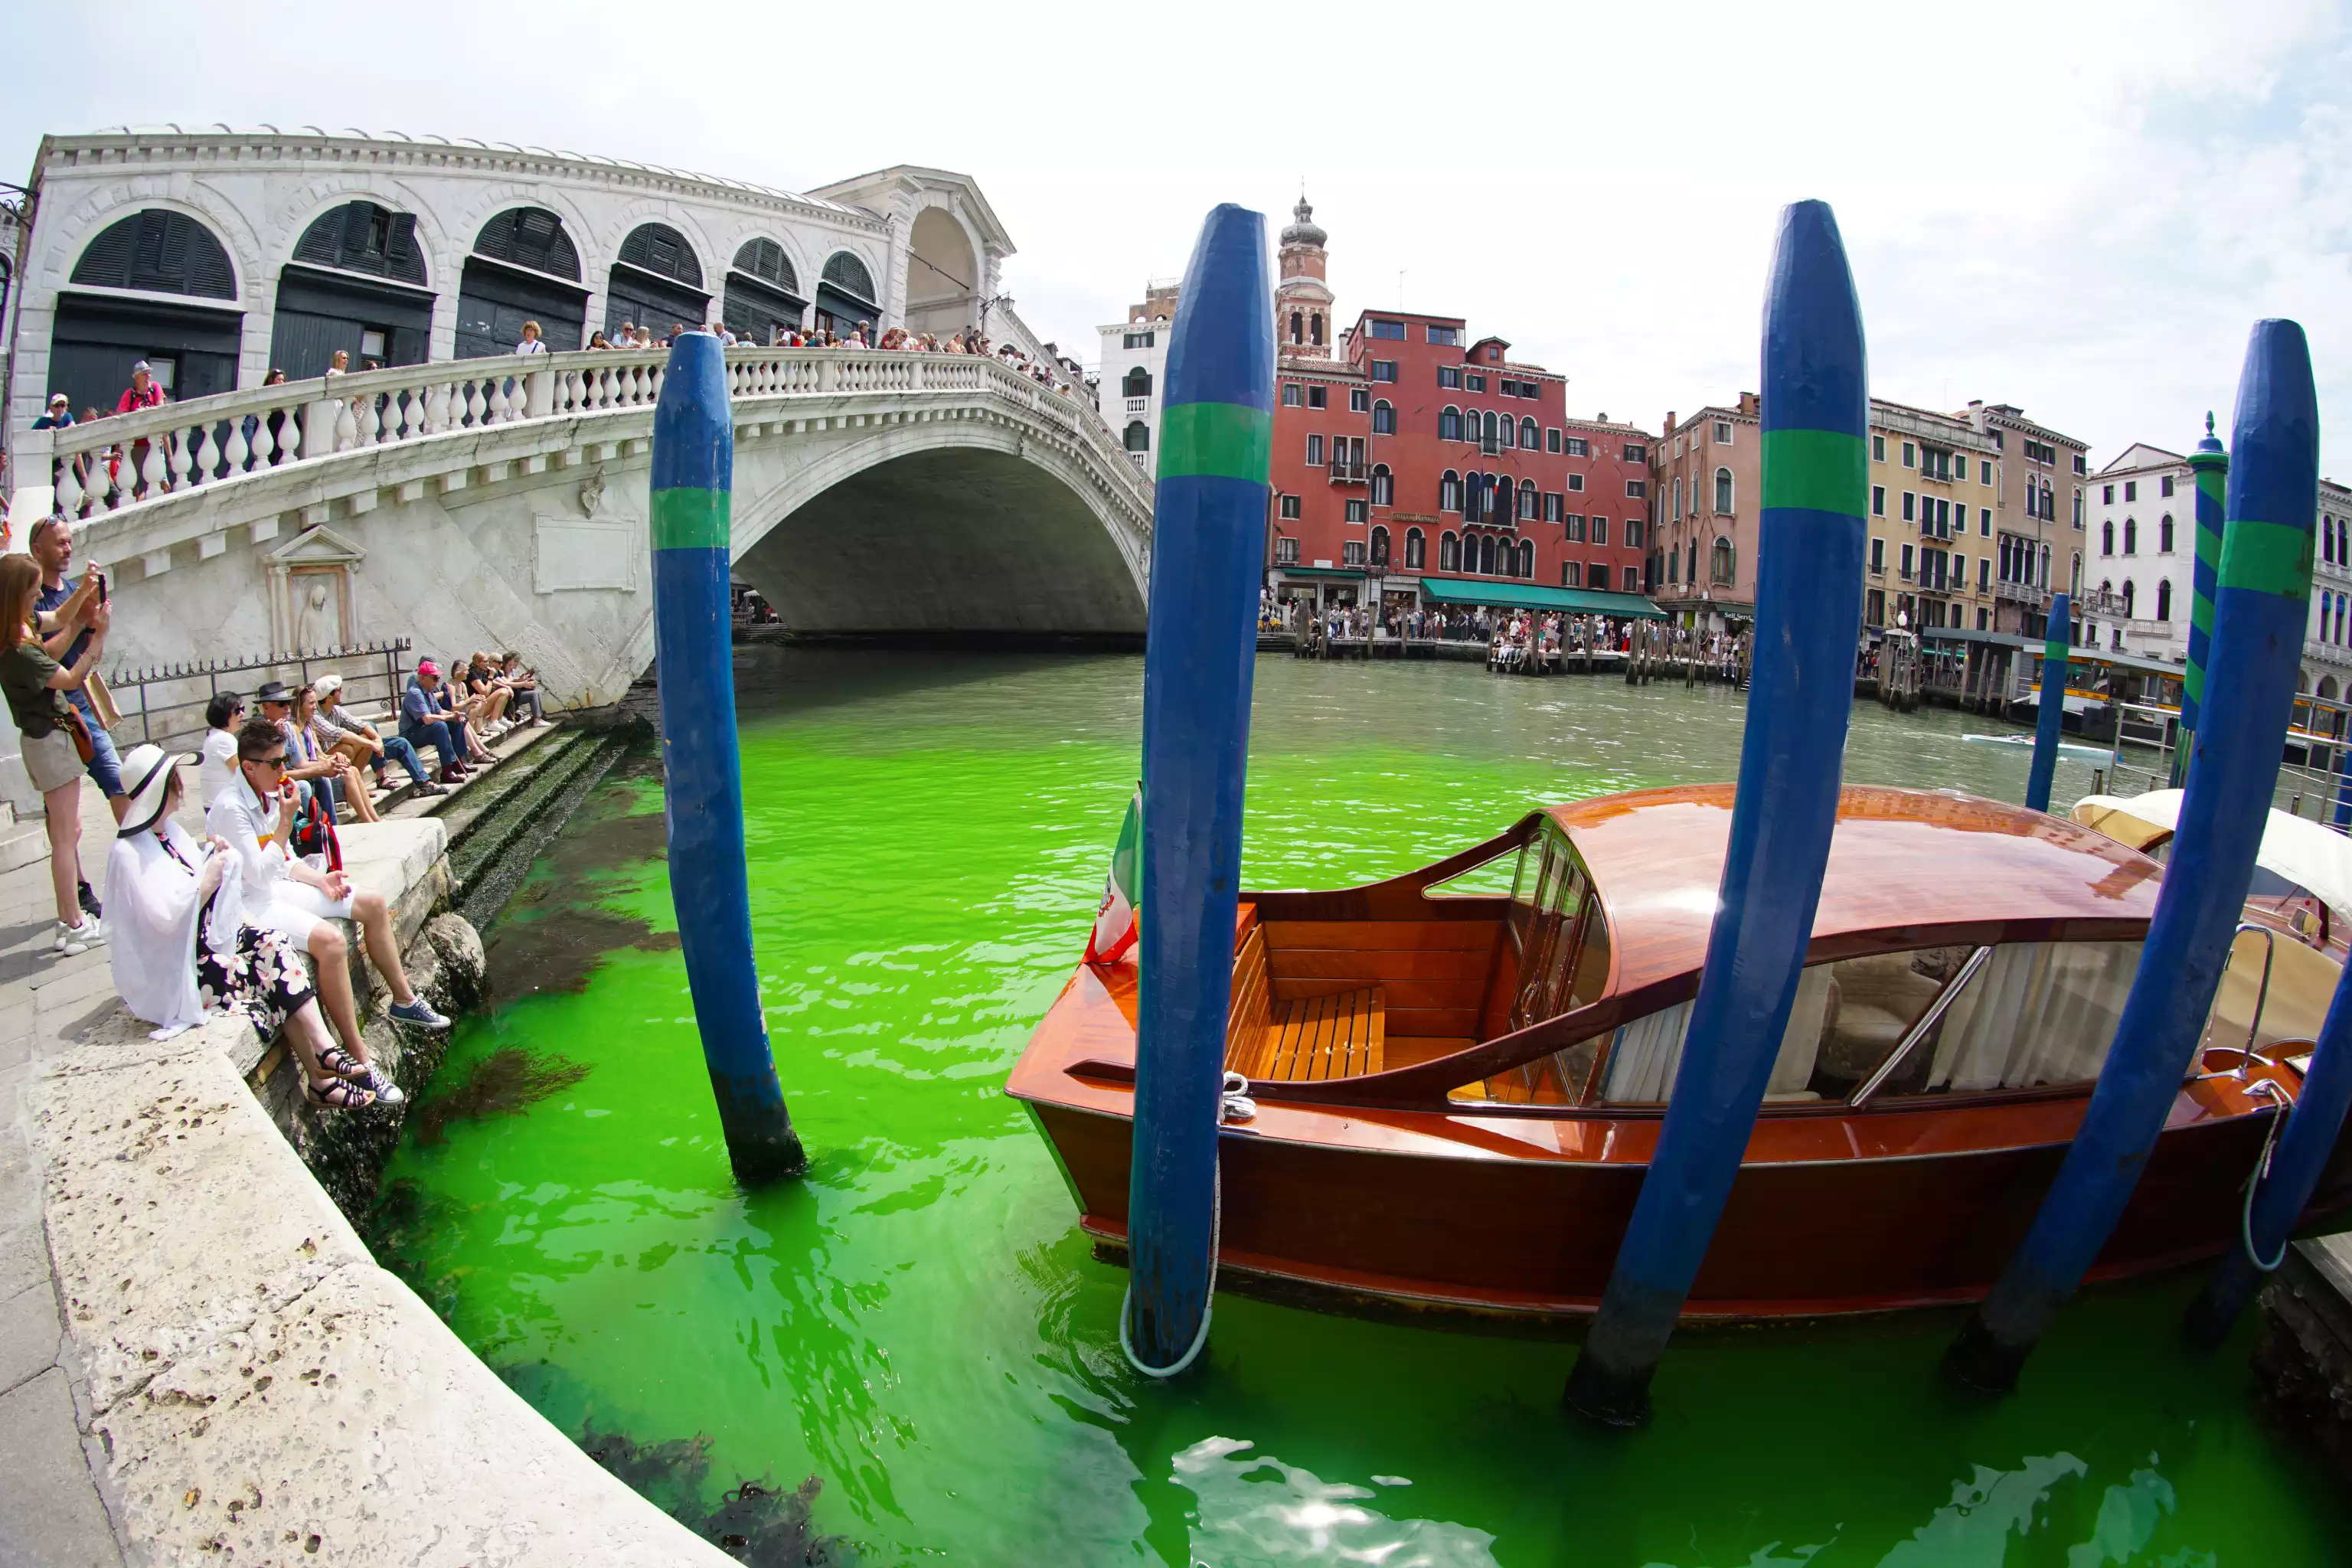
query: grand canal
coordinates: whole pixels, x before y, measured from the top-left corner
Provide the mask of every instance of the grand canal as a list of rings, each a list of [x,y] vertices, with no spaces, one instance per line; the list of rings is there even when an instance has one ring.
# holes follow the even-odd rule
[[[1774,1565],[2312,1564],[2345,1562],[2352,1510],[2254,1414],[2247,1329],[2210,1362],[2180,1350],[2172,1331],[2193,1281],[2094,1291],[2066,1314],[2011,1400],[1988,1406],[1948,1394],[1935,1373],[1950,1318],[1683,1336],[1657,1377],[1654,1424],[1633,1437],[1596,1436],[1558,1411],[1570,1342],[1328,1316],[1223,1296],[1204,1370],[1169,1388],[1133,1377],[1115,1344],[1122,1272],[1093,1259],[1051,1157],[1001,1081],[1076,956],[1137,764],[1140,660],[763,653],[738,667],[753,910],[774,1050],[814,1169],[805,1184],[746,1198],[730,1185],[675,948],[656,782],[640,767],[610,777],[543,858],[490,936],[496,1007],[465,1024],[396,1160],[374,1243],[474,1348],[562,1427],[656,1445],[708,1436],[705,1506],[738,1477],[822,1480],[814,1521],[868,1563]],[[1245,847],[1249,884],[1339,886],[1396,872],[1490,833],[1538,802],[1736,773],[1742,700],[1735,693],[1601,679],[1505,680],[1464,665],[1324,665],[1259,659]],[[2026,754],[1961,742],[1986,720],[1855,707],[1846,778],[2021,797]],[[552,1091],[517,1110],[487,1089],[513,1071]],[[2061,763],[2056,799],[2088,792],[2088,767]],[[1923,865],[1916,894],[1927,906],[1948,892]]]

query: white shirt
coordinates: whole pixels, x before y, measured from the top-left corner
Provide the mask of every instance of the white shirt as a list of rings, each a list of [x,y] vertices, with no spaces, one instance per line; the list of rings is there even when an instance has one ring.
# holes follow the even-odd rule
[[[292,857],[279,826],[279,801],[277,795],[263,803],[238,770],[205,813],[208,834],[226,840],[241,865],[245,903],[257,909],[273,901],[289,881]]]
[[[519,342],[513,352],[520,354],[544,353],[550,352],[542,339],[530,339]]]
[[[204,866],[204,850],[175,820],[165,819],[155,830],[117,837],[110,852],[107,883],[109,952],[116,989],[133,1015],[168,1033],[198,1024],[206,1016],[195,973],[199,918],[205,907],[198,868]],[[241,919],[241,888],[233,878],[215,898],[200,938],[217,954],[233,952]],[[176,860],[157,838],[158,832],[168,837],[180,856]]]
[[[233,731],[208,730],[202,747],[198,775],[202,805],[208,809],[237,775],[236,765],[237,743]]]

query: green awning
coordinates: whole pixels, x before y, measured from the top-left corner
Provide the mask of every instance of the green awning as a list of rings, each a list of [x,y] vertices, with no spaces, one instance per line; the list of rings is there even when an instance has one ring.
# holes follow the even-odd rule
[[[1553,587],[1511,580],[1426,578],[1419,580],[1423,597],[1433,604],[1539,609],[1629,618],[1665,618],[1665,612],[1643,595],[1599,590]]]
[[[1339,568],[1304,566],[1294,564],[1277,564],[1275,569],[1286,579],[1331,579],[1360,581],[1365,577],[1365,572],[1360,568]]]

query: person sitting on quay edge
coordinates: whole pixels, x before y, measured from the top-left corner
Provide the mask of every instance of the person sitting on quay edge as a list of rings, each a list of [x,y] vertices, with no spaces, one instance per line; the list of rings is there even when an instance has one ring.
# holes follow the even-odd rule
[[[296,947],[284,933],[244,920],[242,879],[228,843],[216,837],[200,845],[173,817],[184,790],[177,764],[194,760],[143,743],[125,755],[130,806],[109,855],[109,889],[119,913],[110,954],[116,990],[131,1014],[168,1035],[195,1026],[216,1009],[241,1016],[268,1047],[282,1031],[302,1068],[304,1100],[318,1109],[359,1109],[376,1103],[369,1068],[330,1038],[312,983]]]
[[[469,766],[477,763],[487,766],[498,759],[488,747],[480,710],[483,705],[467,689],[464,682],[471,659],[460,658],[450,660],[446,674],[434,694],[451,724],[451,731],[467,752]]]
[[[346,939],[336,921],[351,920],[360,926],[367,955],[392,992],[394,1021],[432,1030],[446,1030],[450,1023],[413,990],[404,971],[385,897],[373,889],[353,889],[346,872],[319,870],[289,847],[294,785],[286,776],[287,740],[276,723],[254,718],[238,731],[238,777],[205,814],[211,835],[226,841],[241,868],[246,922],[279,932],[318,962],[320,1000],[345,1051],[367,1069],[367,1085],[383,1103],[399,1104],[404,1097],[389,1077],[373,1064],[360,1031]]]
[[[371,823],[382,820],[371,797],[368,784],[357,762],[334,746],[340,731],[331,736],[317,728],[319,700],[313,685],[296,688],[286,728],[290,737],[289,757],[309,763],[324,763],[329,770],[316,786],[324,789],[338,816],[345,811],[357,822]]]
[[[96,667],[110,620],[110,605],[98,602],[89,624],[91,634],[70,666],[60,666],[42,647],[34,623],[41,568],[31,556],[11,553],[0,561],[0,691],[21,734],[20,753],[27,776],[43,799],[58,921],[54,945],[58,953],[72,957],[105,937],[100,917],[79,904],[77,889],[87,885],[79,875],[80,790],[83,769],[70,730],[76,717],[64,694],[79,687]]]
[[[199,752],[198,777],[201,805],[208,809],[235,777],[236,752],[236,732],[244,723],[247,710],[245,700],[238,692],[226,691],[215,693],[205,709],[206,732]]]
[[[514,694],[512,710],[519,715],[527,711],[530,715],[529,723],[546,727],[551,721],[545,717],[542,694],[539,687],[535,669],[522,667],[520,652],[508,650],[499,657],[498,664],[499,677]]]
[[[439,795],[447,792],[430,779],[409,742],[398,735],[384,736],[373,724],[359,719],[341,705],[340,695],[344,678],[330,673],[311,683],[320,705],[310,723],[320,740],[356,764],[372,765],[378,788],[386,784],[387,761],[398,761],[421,795]]]
[[[441,679],[440,669],[431,659],[420,660],[403,693],[400,734],[414,748],[434,747],[439,758],[438,782],[444,784],[462,784],[467,778],[466,757],[453,735],[440,698],[436,694]]]

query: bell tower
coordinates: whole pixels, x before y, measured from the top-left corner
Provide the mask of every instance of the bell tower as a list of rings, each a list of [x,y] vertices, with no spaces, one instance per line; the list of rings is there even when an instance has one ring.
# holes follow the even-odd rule
[[[1303,192],[1294,210],[1294,222],[1281,231],[1278,256],[1279,279],[1275,298],[1276,336],[1279,353],[1286,357],[1330,359],[1336,329],[1332,294],[1326,282],[1326,231],[1312,222],[1313,210]]]

